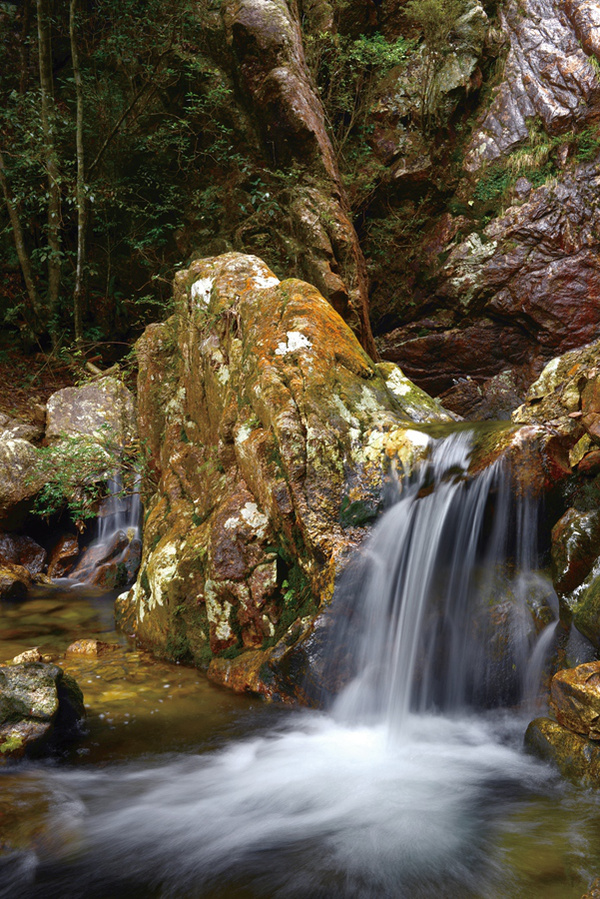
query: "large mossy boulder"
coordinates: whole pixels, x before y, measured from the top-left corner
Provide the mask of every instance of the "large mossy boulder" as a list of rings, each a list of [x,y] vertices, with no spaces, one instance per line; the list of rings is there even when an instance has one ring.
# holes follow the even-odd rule
[[[46,437],[48,441],[58,440],[65,437],[90,437],[103,444],[115,445],[121,447],[132,440],[135,435],[135,408],[132,394],[117,377],[107,376],[90,383],[75,387],[64,388],[51,395],[47,405],[47,414]]]
[[[148,506],[141,571],[134,589],[118,603],[119,616],[133,622],[138,638],[159,653],[203,665],[218,657],[211,671],[217,680],[237,680],[231,669],[241,651],[261,652],[261,666],[308,629],[320,605],[332,597],[335,578],[350,550],[359,544],[383,505],[386,483],[426,451],[427,439],[418,426],[426,421],[451,422],[451,415],[407,380],[396,365],[372,363],[346,324],[314,287],[297,280],[280,281],[258,258],[233,253],[196,262],[176,277],[176,313],[168,322],[148,328],[136,347],[140,366],[138,397],[140,436],[149,449],[158,489]]]
[[[27,662],[25,663],[0,666],[0,765],[9,759],[20,758],[27,755],[41,755],[70,739],[78,732],[79,724],[85,715],[83,695],[75,680],[55,665],[42,662]]]
[[[176,313],[167,323],[150,326],[137,344],[139,367],[138,402],[140,437],[147,447],[158,488],[147,508],[141,569],[135,587],[117,602],[118,618],[145,644],[161,655],[209,667],[209,676],[236,689],[276,694],[280,686],[273,672],[282,670],[294,644],[308,635],[319,612],[332,598],[337,576],[383,507],[388,492],[430,450],[426,430],[434,426],[438,435],[452,423],[453,416],[411,383],[394,363],[373,363],[348,327],[314,287],[296,279],[281,281],[257,258],[234,253],[198,261],[177,276],[175,290]],[[485,430],[474,456],[474,469],[482,468],[501,456],[523,456],[524,439],[535,445],[543,429],[502,427]],[[524,482],[545,483],[541,452],[534,450],[522,473]]]

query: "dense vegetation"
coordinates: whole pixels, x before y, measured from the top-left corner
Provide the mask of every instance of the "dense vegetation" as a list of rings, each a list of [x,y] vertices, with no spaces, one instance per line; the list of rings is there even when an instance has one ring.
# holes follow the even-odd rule
[[[163,317],[174,267],[196,256],[236,249],[259,253],[280,273],[297,274],[295,249],[286,232],[286,211],[299,187],[300,175],[294,165],[270,156],[257,136],[251,110],[242,102],[225,43],[220,2],[180,0],[69,0],[24,0],[0,5],[0,255],[3,286],[0,309],[3,324],[26,344],[91,347],[99,343],[129,341],[150,318]],[[325,118],[356,224],[369,239],[371,202],[387,173],[372,146],[374,89],[390,71],[404,67],[419,53],[418,34],[428,35],[430,50],[420,99],[422,131],[431,132],[434,122],[428,99],[431,76],[443,55],[447,34],[463,0],[410,0],[404,21],[406,36],[378,22],[355,21],[342,1],[327,6],[333,17],[327,28],[315,28],[315,17],[303,17],[306,59],[325,109]],[[372,234],[378,238],[405,228],[405,219],[391,214],[391,226],[381,221]]]

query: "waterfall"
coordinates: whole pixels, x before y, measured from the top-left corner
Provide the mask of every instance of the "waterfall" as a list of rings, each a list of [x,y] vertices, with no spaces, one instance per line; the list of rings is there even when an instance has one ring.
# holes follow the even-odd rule
[[[463,429],[442,440],[432,441],[429,461],[403,486],[399,501],[382,516],[366,546],[342,580],[340,601],[351,610],[349,626],[333,643],[334,659],[342,642],[355,660],[355,676],[335,702],[333,713],[339,720],[352,723],[385,721],[395,737],[401,735],[410,712],[455,712],[475,707],[515,704],[523,698],[531,668],[529,661],[539,637],[534,612],[552,590],[532,573],[537,561],[537,519],[535,503],[522,492],[501,460],[474,477],[469,474],[474,432]],[[544,661],[538,659],[538,676]]]
[[[97,536],[84,551],[76,566],[69,575],[69,579],[79,584],[97,585],[107,589],[125,586],[133,580],[137,571],[141,557],[140,525],[141,517],[141,505],[140,494],[141,478],[137,474],[131,492],[125,492],[120,474],[116,472],[108,482],[108,493],[101,505],[97,528]]]

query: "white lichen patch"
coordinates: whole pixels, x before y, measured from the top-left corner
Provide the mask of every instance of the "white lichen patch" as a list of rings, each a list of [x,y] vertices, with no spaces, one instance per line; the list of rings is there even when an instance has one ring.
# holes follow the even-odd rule
[[[172,397],[165,407],[165,413],[167,417],[182,415],[186,398],[186,391],[184,386],[182,385]]]
[[[286,335],[286,341],[281,341],[276,348],[275,353],[277,355],[283,356],[293,352],[311,347],[312,345],[310,341],[302,332],[296,331],[289,331]]]
[[[214,279],[206,277],[205,278],[201,278],[192,284],[190,292],[191,301],[198,306],[206,307],[209,305]]]
[[[393,394],[400,397],[404,397],[408,395],[414,387],[411,381],[405,376],[400,368],[396,366],[388,372],[386,379],[386,385]]]
[[[227,366],[223,365],[217,369],[216,374],[217,379],[223,387],[229,382],[230,378],[230,372]]]
[[[239,444],[244,443],[250,436],[252,432],[252,428],[246,425],[241,425],[238,429],[235,438],[235,442]]]
[[[268,524],[268,518],[260,511],[255,503],[251,502],[247,502],[241,511],[241,516],[252,528],[257,534],[261,538],[265,535]]]
[[[280,280],[273,275],[260,274],[252,277],[252,286],[256,289],[267,289],[280,285]]]
[[[148,579],[151,587],[151,593],[140,604],[140,620],[144,615],[144,611],[150,612],[158,605],[163,605],[167,589],[177,572],[178,556],[178,546],[173,543],[168,543],[158,548],[152,555],[147,568]]]
[[[230,623],[230,615],[232,607],[231,603],[227,601],[219,601],[215,589],[215,585],[213,581],[207,580],[205,584],[205,596],[207,615],[209,621],[214,627],[214,633],[217,640],[227,642],[234,636]]]

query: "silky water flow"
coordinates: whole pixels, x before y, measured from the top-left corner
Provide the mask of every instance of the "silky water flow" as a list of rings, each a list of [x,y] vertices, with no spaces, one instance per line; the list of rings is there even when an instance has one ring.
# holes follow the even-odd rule
[[[331,644],[332,665],[342,656],[354,658],[355,672],[328,711],[285,712],[224,745],[96,770],[47,768],[44,773],[55,794],[53,829],[64,832],[60,856],[39,850],[20,859],[20,895],[201,897],[291,897],[317,899],[469,897],[566,896],[565,892],[523,892],[522,875],[511,868],[507,846],[526,838],[536,853],[549,837],[529,822],[522,839],[517,822],[535,806],[564,802],[564,788],[550,769],[523,753],[522,740],[527,718],[517,710],[545,666],[536,655],[540,613],[551,591],[535,573],[536,527],[533,507],[499,463],[473,477],[468,472],[473,437],[467,429],[431,442],[430,459],[415,476],[401,483],[398,501],[384,514],[342,582],[337,600],[348,610],[346,626]],[[550,629],[541,637],[548,649]]]

